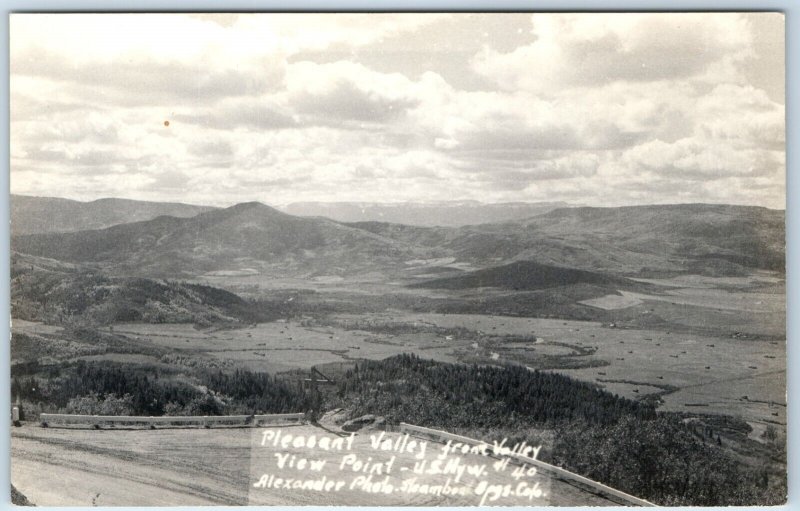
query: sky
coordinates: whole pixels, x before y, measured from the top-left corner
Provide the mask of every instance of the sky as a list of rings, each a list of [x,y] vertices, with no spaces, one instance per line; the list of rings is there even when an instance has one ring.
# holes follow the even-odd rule
[[[785,208],[784,18],[774,13],[446,14],[12,14],[10,23],[11,193],[88,200],[111,197],[224,206],[254,200],[277,206],[300,201],[365,202],[476,200],[484,202],[555,201],[597,206],[706,202]]]

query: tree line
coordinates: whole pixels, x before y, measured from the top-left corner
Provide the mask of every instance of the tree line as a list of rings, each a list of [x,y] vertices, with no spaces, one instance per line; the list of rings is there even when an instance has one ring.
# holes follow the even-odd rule
[[[62,368],[58,377],[46,378],[41,375],[13,376],[11,390],[13,400],[19,399],[42,408],[70,413],[92,413],[96,410],[113,409],[118,415],[215,415],[249,413],[277,413],[306,410],[307,394],[295,386],[266,374],[238,369],[230,374],[221,371],[199,370],[188,376],[177,371],[173,375],[151,364],[127,364],[111,362],[88,362],[81,360],[72,366]]]

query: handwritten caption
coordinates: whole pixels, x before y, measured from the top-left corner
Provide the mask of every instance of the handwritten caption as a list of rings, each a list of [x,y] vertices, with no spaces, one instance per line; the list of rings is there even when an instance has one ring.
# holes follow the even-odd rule
[[[529,461],[536,459],[542,446],[531,446],[524,442],[509,445],[508,440],[472,443],[449,440],[442,444],[420,439],[407,434],[394,434],[381,431],[344,436],[317,434],[298,434],[284,429],[264,429],[254,443],[263,461],[254,475],[253,491],[266,490],[281,490],[335,493],[362,492],[375,495],[451,497],[460,502],[476,499],[478,505],[500,504],[509,499],[517,503],[533,502],[548,497],[537,476],[537,466]]]

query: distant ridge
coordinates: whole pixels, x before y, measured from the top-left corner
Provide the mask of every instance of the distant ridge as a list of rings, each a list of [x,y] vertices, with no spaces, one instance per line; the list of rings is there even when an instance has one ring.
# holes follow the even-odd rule
[[[55,258],[74,263],[112,263],[127,273],[172,277],[183,275],[193,275],[222,270],[290,273],[303,275],[310,273],[335,274],[354,269],[362,270],[371,266],[416,257],[416,253],[404,249],[401,244],[366,231],[321,218],[304,218],[292,216],[257,202],[248,202],[221,209],[210,210],[189,218],[161,216],[145,221],[122,224],[103,229],[66,233],[54,233],[14,236],[11,241],[13,250],[32,255]]]
[[[351,225],[407,244],[435,249],[439,257],[454,256],[460,261],[468,261],[477,266],[496,266],[522,260],[535,261],[542,264],[633,276],[692,273],[716,276],[729,276],[746,274],[754,269],[785,272],[785,211],[751,206],[704,204],[675,204],[614,207],[578,207],[560,208],[520,220],[458,227],[422,227],[379,222],[358,222]]]
[[[522,219],[547,212],[557,208],[569,206],[563,202],[540,202],[534,203],[518,202],[496,203],[483,203],[476,201],[437,201],[435,202],[410,202],[388,203],[366,202],[299,202],[289,204],[279,209],[290,214],[301,216],[320,216],[343,222],[361,222],[376,221],[418,226],[445,226],[456,227],[468,225],[503,222]]]
[[[85,230],[100,229],[120,224],[148,220],[159,216],[190,217],[216,208],[211,207],[176,203],[154,202],[114,198],[105,198],[87,202],[51,197],[41,197],[11,194],[11,230],[13,235],[65,232],[75,232]]]
[[[407,269],[443,260],[461,269],[486,269],[520,261],[619,276],[652,277],[690,273],[717,276],[747,275],[756,269],[785,272],[785,212],[757,207],[699,204],[639,206],[608,208],[572,207],[552,210],[518,220],[456,227],[425,227],[383,222],[341,223],[327,218],[294,216],[257,202],[246,202],[222,209],[210,209],[186,218],[162,214],[146,220],[75,232],[22,234],[13,229],[12,250],[71,263],[97,263],[128,275],[161,276],[194,276],[214,272],[318,277],[363,274],[377,271],[391,279],[408,275]]]

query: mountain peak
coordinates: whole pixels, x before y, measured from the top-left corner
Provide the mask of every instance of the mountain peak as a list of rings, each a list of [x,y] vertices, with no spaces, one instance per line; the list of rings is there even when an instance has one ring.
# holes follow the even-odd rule
[[[261,215],[278,216],[289,216],[284,213],[272,207],[257,201],[250,201],[248,202],[239,203],[221,210],[225,212],[229,215],[233,214],[234,215],[241,213],[245,213]]]
[[[244,208],[265,207],[269,207],[264,204],[258,201],[250,201],[246,202],[238,203],[235,205],[230,207],[233,208]]]
[[[239,210],[244,211],[244,210],[259,209],[267,210],[277,212],[279,211],[263,203],[256,201],[250,201],[236,204],[225,209],[233,211]]]

